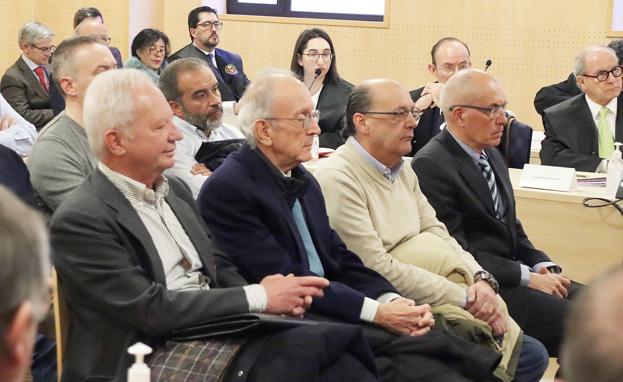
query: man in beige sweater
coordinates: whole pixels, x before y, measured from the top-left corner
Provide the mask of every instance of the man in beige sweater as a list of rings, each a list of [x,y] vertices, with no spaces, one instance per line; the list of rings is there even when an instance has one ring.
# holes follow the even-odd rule
[[[346,113],[347,125],[345,132],[350,136],[345,144],[314,172],[322,188],[331,224],[350,249],[361,257],[364,263],[390,280],[401,294],[420,303],[427,303],[445,313],[451,312],[450,316],[485,321],[496,337],[506,333],[510,328],[517,331],[517,326],[508,315],[503,300],[496,295],[498,285],[492,275],[487,272],[449,235],[445,225],[436,218],[434,210],[421,192],[416,175],[409,166],[403,166],[402,156],[409,152],[411,139],[421,113],[416,109],[406,89],[398,83],[390,80],[370,80],[355,88],[348,101]],[[541,343],[525,335],[522,352],[531,348],[537,359],[546,359],[547,355]]]

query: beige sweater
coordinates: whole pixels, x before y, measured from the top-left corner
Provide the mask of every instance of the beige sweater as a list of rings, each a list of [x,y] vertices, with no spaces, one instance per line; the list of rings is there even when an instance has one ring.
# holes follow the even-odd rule
[[[418,304],[428,303],[432,305],[450,304],[462,307],[466,303],[466,287],[472,284],[474,272],[482,269],[470,254],[463,250],[449,234],[444,224],[437,219],[434,210],[421,192],[416,175],[408,164],[404,165],[393,184],[358,153],[351,143],[347,143],[341,147],[314,172],[323,190],[331,225],[339,234],[350,249],[361,257],[365,265],[375,270],[387,278],[403,296],[414,299]]]

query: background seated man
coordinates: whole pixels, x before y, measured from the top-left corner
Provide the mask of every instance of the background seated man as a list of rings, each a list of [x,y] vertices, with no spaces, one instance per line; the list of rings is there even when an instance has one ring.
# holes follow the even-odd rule
[[[29,367],[38,323],[45,318],[49,305],[49,246],[46,226],[41,216],[22,202],[6,188],[0,186],[0,265],[0,336],[0,380],[4,382],[22,382]]]
[[[188,183],[196,199],[203,184],[211,172],[205,164],[199,162],[198,155],[208,142],[214,142],[227,140],[238,148],[244,136],[237,127],[223,124],[222,119],[223,111],[220,93],[218,89],[218,83],[211,70],[205,62],[196,58],[179,59],[168,65],[160,75],[160,87],[174,114],[173,120],[183,136],[182,140],[177,143],[175,154],[175,165],[165,173],[176,176]],[[225,159],[222,156],[220,163]]]
[[[331,281],[323,299],[314,301],[310,312],[353,323],[373,323],[385,330],[364,326],[375,332],[369,338],[383,380],[437,380],[441,374],[451,376],[457,380],[464,380],[463,374],[477,380],[491,379],[490,369],[483,368],[482,360],[487,362],[489,349],[437,332],[428,333],[433,323],[429,305],[416,306],[413,300],[400,297],[390,283],[376,272],[364,266],[359,258],[347,248],[329,224],[321,191],[317,181],[299,164],[310,159],[313,137],[320,133],[310,94],[304,85],[289,73],[273,72],[261,76],[249,88],[241,101],[241,125],[249,144],[229,156],[206,182],[198,198],[201,212],[218,246],[226,251],[247,280],[261,280],[266,274],[325,275]],[[444,354],[443,344],[455,340],[464,347],[463,354]],[[466,369],[457,367],[474,354],[471,349],[483,349],[478,361]],[[413,337],[397,337],[389,332]],[[427,344],[426,350],[415,344]],[[398,351],[398,342],[404,345]]]
[[[503,337],[504,373],[515,374],[515,358],[521,352],[516,380],[539,380],[548,365],[548,354],[541,343],[525,335],[523,342],[517,340],[521,329],[509,317],[503,302],[496,294],[498,286],[493,276],[484,270],[448,233],[446,228],[435,216],[435,212],[422,193],[413,170],[404,164],[402,158],[410,149],[410,141],[420,113],[415,107],[406,89],[395,81],[379,79],[367,81],[355,88],[348,100],[346,112],[348,119],[345,133],[350,136],[345,145],[332,154],[314,173],[322,187],[331,224],[349,248],[359,255],[365,264],[388,279],[403,296],[433,306],[433,311],[450,320],[467,320],[476,325],[482,325],[490,336]]]
[[[584,290],[579,296],[576,304],[571,311],[567,322],[565,339],[561,351],[561,359],[565,381],[570,382],[599,381],[604,382],[617,382],[623,380],[623,365],[620,361],[623,356],[623,334],[620,323],[623,319],[623,270],[619,267],[605,274]]]
[[[576,58],[574,72],[577,82],[583,93],[545,110],[543,117],[545,135],[540,153],[541,163],[547,165],[575,168],[577,171],[606,172],[607,160],[611,158],[615,142],[623,142],[623,97],[621,97],[623,68],[619,65],[617,56],[612,49],[600,46],[590,46],[581,51]]]
[[[449,80],[442,92],[441,102],[448,128],[433,139],[413,158],[412,165],[418,177],[422,191],[450,233],[464,249],[473,255],[483,268],[492,273],[500,284],[500,294],[508,306],[510,314],[525,332],[543,343],[552,357],[558,354],[564,321],[571,302],[567,299],[576,289],[568,278],[558,273],[560,269],[546,254],[535,248],[527,237],[516,215],[515,202],[507,168],[497,148],[506,119],[504,108],[508,101],[505,93],[500,84],[488,74],[478,70],[469,69],[459,73]]]
[[[38,130],[44,127],[54,116],[49,102],[50,70],[48,66],[50,58],[55,48],[52,41],[54,34],[47,26],[35,21],[29,21],[18,31],[18,41],[22,54],[14,64],[8,68],[0,80],[0,92],[9,104]]]
[[[577,80],[574,73],[571,73],[566,80],[559,83],[543,87],[535,94],[534,104],[536,111],[542,116],[546,109],[559,103],[582,93],[582,90],[578,87]],[[623,64],[623,38],[609,42],[608,46],[614,50],[619,60],[619,65]]]
[[[172,113],[160,91],[146,74],[132,68],[103,73],[94,80],[85,97],[84,119],[90,143],[100,162],[98,167],[55,213],[51,225],[54,260],[68,302],[71,324],[62,379],[69,381],[99,379],[125,381],[127,369],[131,362],[126,346],[140,340],[157,349],[149,360],[153,381],[222,380],[229,381],[244,375],[251,381],[277,380],[334,381],[353,375],[356,380],[375,381],[374,368],[364,341],[357,341],[361,334],[354,326],[322,325],[306,326],[254,336],[223,336],[204,341],[168,341],[171,332],[195,325],[209,319],[247,312],[263,312],[302,316],[315,298],[320,296],[329,281],[321,277],[267,276],[259,284],[247,285],[226,256],[215,249],[198,214],[190,191],[180,180],[163,178],[162,172],[174,164],[175,142],[182,137],[171,119]]]
[[[435,82],[427,83],[424,87],[410,91],[410,94],[418,109],[423,111],[418,127],[414,131],[412,141],[412,149],[407,156],[414,156],[429,140],[440,132],[440,127],[444,121],[444,117],[438,105],[441,90],[448,79],[458,71],[467,68],[471,67],[470,51],[467,45],[463,42],[453,37],[445,37],[435,43],[432,48],[431,53],[431,58],[432,62],[427,66],[428,71],[436,78]]]

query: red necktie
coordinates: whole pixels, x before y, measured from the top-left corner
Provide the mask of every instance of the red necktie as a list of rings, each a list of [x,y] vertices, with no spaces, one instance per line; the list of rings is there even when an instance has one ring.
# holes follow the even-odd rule
[[[43,89],[48,93],[49,89],[45,72],[43,66],[39,66],[33,70],[36,73],[40,83]]]

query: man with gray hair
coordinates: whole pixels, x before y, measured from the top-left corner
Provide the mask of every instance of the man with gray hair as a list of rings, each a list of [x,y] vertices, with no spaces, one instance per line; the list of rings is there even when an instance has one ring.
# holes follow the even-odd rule
[[[185,181],[191,189],[195,199],[210,172],[220,165],[229,152],[237,150],[242,143],[244,137],[238,128],[223,124],[222,120],[223,110],[218,83],[211,69],[203,60],[196,58],[183,58],[175,61],[167,66],[160,76],[160,87],[174,114],[173,121],[184,136],[177,144],[175,154],[175,165],[164,173],[176,176]]]
[[[611,158],[615,142],[623,142],[623,97],[621,97],[623,68],[619,63],[615,52],[610,48],[602,46],[590,46],[581,51],[576,58],[574,72],[578,85],[583,93],[547,109],[543,112],[543,122],[545,134],[540,153],[541,163],[545,165],[572,167],[579,171],[597,172],[605,172],[607,168],[607,160]]]
[[[66,111],[55,118],[41,131],[30,156],[28,166],[31,173],[31,179],[39,204],[48,212],[52,213],[66,197],[68,193],[77,187],[95,167],[96,161],[89,147],[87,137],[83,127],[83,99],[90,82],[99,73],[116,68],[116,63],[107,47],[99,43],[92,37],[78,37],[63,41],[56,50],[54,64],[54,74],[58,87],[66,101]]]
[[[4,382],[17,382],[22,381],[29,367],[38,323],[44,319],[49,308],[49,276],[50,268],[47,230],[43,219],[36,211],[26,205],[4,187],[0,187],[0,265],[0,336],[0,380]]]
[[[280,380],[329,381],[346,380],[351,372],[354,380],[375,381],[374,368],[358,328],[338,325],[304,325],[268,332],[240,333],[199,340],[172,339],[174,332],[188,329],[216,318],[228,323],[227,316],[262,312],[301,316],[329,283],[325,278],[272,275],[248,286],[226,255],[217,250],[199,216],[190,190],[180,179],[162,177],[163,171],[173,166],[175,146],[182,136],[172,121],[172,112],[161,92],[146,74],[135,69],[123,69],[102,74],[93,81],[84,101],[84,119],[90,145],[99,161],[97,168],[54,214],[51,225],[54,260],[68,302],[71,324],[62,379],[68,381],[103,379],[121,382],[126,380],[126,371],[132,360],[125,347],[141,340],[156,349],[149,359],[152,381],[232,381],[236,380],[263,381]],[[290,324],[296,326],[301,320],[290,320]],[[210,335],[207,329],[197,334]],[[241,328],[233,323],[231,329]]]
[[[619,267],[606,273],[585,289],[578,298],[576,306],[572,309],[567,320],[565,340],[561,350],[561,361],[565,382],[619,382],[623,380],[623,331],[620,326],[623,319],[623,270]]]
[[[0,91],[9,104],[21,115],[39,130],[52,119],[53,115],[49,101],[50,69],[48,65],[51,56],[55,49],[52,40],[54,34],[47,26],[35,21],[30,21],[23,25],[18,34],[18,43],[22,53],[20,57],[5,73],[0,80]]]

